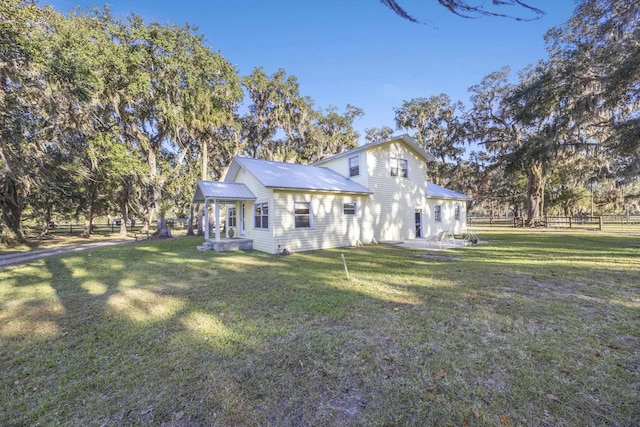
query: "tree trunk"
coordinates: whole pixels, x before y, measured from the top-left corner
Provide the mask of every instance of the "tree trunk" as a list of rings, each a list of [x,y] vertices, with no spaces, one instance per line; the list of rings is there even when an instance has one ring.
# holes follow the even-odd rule
[[[121,237],[126,237],[127,233],[127,224],[129,220],[128,206],[131,188],[130,183],[126,180],[129,178],[125,178],[123,182],[123,186],[121,204],[121,217],[122,219],[120,227],[120,231],[119,233]]]
[[[544,183],[542,172],[542,167],[540,163],[535,163],[529,167],[528,172],[527,197],[527,219],[524,226],[530,227],[534,227],[536,223],[540,218],[540,210],[543,193]]]
[[[193,226],[194,214],[194,208],[193,204],[191,204],[187,227],[187,236],[193,236],[195,235]]]
[[[93,210],[94,203],[93,194],[89,200],[85,215],[85,219],[84,228],[81,237],[85,238],[89,238],[91,234],[92,230]]]
[[[156,211],[157,217],[157,227],[156,231],[152,236],[159,238],[172,238],[171,228],[165,218],[165,211],[162,207],[161,198],[162,189],[161,188],[161,184],[157,183],[153,185],[153,191],[154,207]]]
[[[169,226],[165,218],[164,217],[159,215],[157,221],[157,230],[154,234],[154,237],[163,238],[172,238],[171,228]]]
[[[200,204],[198,208],[197,221],[197,235],[201,237],[205,235],[204,230],[204,204]]]
[[[12,245],[24,242],[24,234],[22,228],[22,223],[21,219],[22,211],[22,197],[21,190],[16,182],[9,177],[4,176],[2,192],[0,199],[0,207],[2,210],[2,234],[0,237],[0,241],[8,245]]]
[[[44,211],[43,218],[42,229],[39,237],[43,237],[47,236],[50,232],[50,228],[52,215],[52,208],[51,204],[48,204]]]

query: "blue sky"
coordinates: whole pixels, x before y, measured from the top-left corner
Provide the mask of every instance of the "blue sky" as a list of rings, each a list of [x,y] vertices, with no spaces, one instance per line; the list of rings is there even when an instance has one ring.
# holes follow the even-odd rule
[[[109,4],[115,16],[135,12],[148,21],[196,25],[213,51],[218,51],[245,76],[260,65],[269,75],[281,68],[298,78],[301,94],[313,98],[317,107],[326,108],[333,105],[343,112],[346,105],[351,104],[363,109],[366,115],[353,124],[363,137],[365,128],[388,126],[394,128],[394,108],[399,108],[404,100],[446,93],[454,100],[468,101],[468,88],[480,82],[484,76],[507,65],[515,72],[546,57],[543,36],[548,29],[568,20],[575,7],[574,0],[528,0],[529,4],[544,10],[546,14],[540,20],[523,22],[500,18],[465,19],[452,14],[434,0],[401,0],[400,4],[410,13],[422,20],[425,24],[414,24],[399,17],[377,0],[217,0],[203,1],[149,0],[96,2],[91,0],[57,0],[45,2],[60,12],[68,12],[77,6],[84,8]]]

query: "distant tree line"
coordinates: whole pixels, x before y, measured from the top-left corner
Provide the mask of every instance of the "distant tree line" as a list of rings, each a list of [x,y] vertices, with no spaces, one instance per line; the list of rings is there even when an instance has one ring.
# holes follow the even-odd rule
[[[259,66],[248,76],[240,77],[236,69],[223,57],[204,44],[204,38],[189,26],[150,24],[135,14],[122,18],[113,16],[108,8],[64,15],[27,1],[9,0],[0,3],[0,207],[2,211],[2,241],[9,243],[23,240],[22,221],[26,210],[40,219],[44,235],[54,215],[85,220],[84,236],[90,236],[93,218],[109,212],[122,217],[122,233],[130,217],[137,216],[148,229],[153,212],[157,216],[159,237],[170,235],[165,216],[169,212],[183,212],[189,203],[196,179],[220,179],[233,157],[240,154],[260,158],[308,163],[356,146],[359,139],[352,122],[364,113],[349,104],[343,113],[334,107],[324,110],[315,107],[311,99],[300,94],[297,79],[280,70],[269,76]],[[247,114],[238,112],[246,94],[250,106]]]
[[[9,244],[24,240],[23,219],[36,217],[44,235],[53,219],[83,219],[85,236],[91,236],[93,219],[109,213],[122,218],[120,231],[125,234],[128,220],[135,217],[147,230],[153,218],[157,220],[156,236],[171,236],[166,216],[188,211],[196,179],[221,179],[234,156],[241,155],[273,160],[310,163],[357,146],[359,137],[352,124],[365,113],[355,106],[320,108],[299,92],[298,80],[281,69],[270,75],[257,66],[250,75],[242,76],[226,59],[206,45],[204,38],[191,27],[146,22],[139,16],[116,17],[106,8],[65,15],[27,0],[5,0],[0,3],[0,208],[2,212],[2,241]],[[568,215],[580,212],[596,196],[599,210],[613,212],[639,206],[640,120],[638,109],[640,62],[639,6],[632,1],[582,0],[569,22],[547,33],[548,58],[521,72],[515,83],[508,68],[492,73],[470,89],[470,107],[451,100],[446,94],[410,99],[395,109],[395,130],[387,126],[366,130],[366,142],[388,138],[396,131],[409,132],[437,158],[430,167],[430,179],[475,197],[469,208],[479,210],[499,203],[533,224],[543,212],[555,209]],[[465,156],[469,144],[476,148]]]
[[[436,159],[429,169],[433,180],[473,196],[472,208],[492,213],[494,206],[526,218],[526,225],[534,225],[544,212],[562,215],[591,214],[594,206],[599,213],[620,213],[639,210],[640,186],[638,180],[640,166],[640,3],[628,0],[582,0],[567,23],[549,30],[546,35],[548,58],[519,72],[514,80],[509,68],[495,71],[470,88],[470,105],[466,110],[461,102],[452,102],[446,94],[406,101],[396,110],[395,127],[414,133],[414,137],[435,155]],[[367,139],[373,139],[393,132],[389,127],[367,130]],[[466,1],[446,2],[461,13],[486,14],[464,8]],[[530,10],[524,2],[495,2],[499,5],[519,5]],[[478,148],[463,157],[467,144]]]

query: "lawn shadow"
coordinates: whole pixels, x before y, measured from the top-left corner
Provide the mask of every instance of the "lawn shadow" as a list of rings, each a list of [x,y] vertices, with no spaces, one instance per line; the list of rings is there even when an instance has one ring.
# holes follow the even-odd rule
[[[330,425],[422,422],[464,424],[464,416],[451,416],[450,402],[461,401],[467,408],[478,404],[473,396],[485,392],[484,409],[526,386],[525,378],[512,373],[518,361],[525,372],[539,364],[557,373],[556,364],[594,341],[577,342],[584,332],[612,334],[600,317],[612,302],[593,300],[593,316],[575,305],[585,293],[577,279],[593,277],[596,267],[567,267],[548,273],[541,267],[546,259],[520,259],[524,249],[508,244],[452,250],[458,260],[428,259],[409,249],[381,245],[303,253],[282,257],[255,252],[216,253],[195,251],[194,240],[154,242],[52,258],[46,268],[63,312],[51,317],[61,326],[57,334],[34,341],[25,340],[19,347],[30,351],[30,363],[12,357],[10,383],[21,380],[20,373],[31,367],[26,390],[13,397],[10,411],[28,408],[15,417],[23,423],[67,420],[85,424],[215,424]],[[341,255],[345,255],[351,279],[345,277]],[[632,343],[614,343],[626,355]],[[619,358],[625,373],[631,361]],[[561,252],[550,251],[550,261],[560,257]],[[598,326],[588,330],[583,325],[593,321]],[[630,316],[629,310],[620,312],[620,319]],[[544,384],[559,380],[551,374]],[[607,339],[600,360],[605,362]],[[567,393],[576,391],[563,384]]]

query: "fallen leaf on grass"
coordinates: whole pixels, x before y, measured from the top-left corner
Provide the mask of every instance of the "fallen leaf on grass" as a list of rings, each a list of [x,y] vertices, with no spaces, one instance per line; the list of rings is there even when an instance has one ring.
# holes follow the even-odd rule
[[[511,425],[510,419],[505,415],[504,414],[500,414],[499,417],[500,423],[503,425],[507,425],[507,426]]]
[[[433,378],[435,379],[439,379],[447,375],[448,371],[446,369],[442,368],[433,374]]]
[[[479,419],[480,418],[480,414],[474,407],[471,411],[475,419]]]
[[[562,372],[569,373],[571,373],[575,368],[575,366],[573,365],[566,365],[562,370]]]
[[[438,387],[436,385],[432,385],[427,388],[426,391],[430,393],[436,393],[438,391]]]
[[[611,344],[607,345],[607,347],[613,350],[619,350],[620,348],[620,347],[614,344]]]
[[[599,351],[595,349],[591,349],[589,352],[590,355],[593,356],[599,357],[600,355]]]
[[[552,394],[548,394],[547,396],[548,398],[557,402],[561,402],[559,398],[556,396]]]

